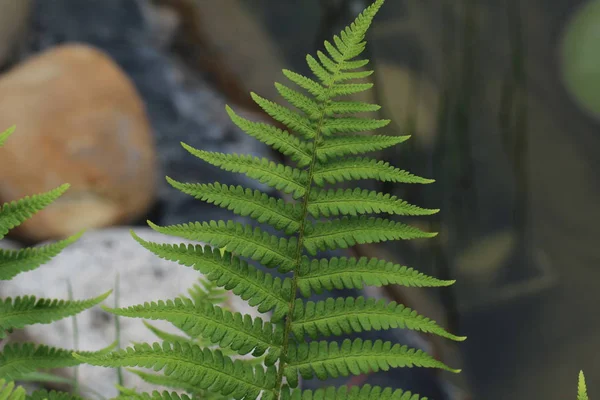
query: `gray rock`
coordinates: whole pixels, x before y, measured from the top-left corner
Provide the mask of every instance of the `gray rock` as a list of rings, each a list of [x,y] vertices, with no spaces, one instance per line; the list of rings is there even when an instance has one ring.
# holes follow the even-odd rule
[[[33,271],[20,274],[11,281],[0,283],[0,294],[5,297],[29,294],[49,298],[68,299],[68,281],[72,286],[74,299],[80,299],[97,296],[115,287],[115,279],[119,274],[120,288],[119,306],[124,307],[162,299],[171,299],[185,293],[202,275],[193,269],[160,259],[133,240],[127,227],[87,232],[78,242],[70,246],[48,263]],[[115,339],[115,321],[113,316],[97,307],[77,315],[79,350],[97,350],[111,344]],[[33,325],[25,329],[25,337],[38,343],[67,348],[74,348],[72,319],[68,318],[46,325]],[[98,392],[109,398],[115,395],[116,371],[112,369],[82,365],[79,369],[79,378],[82,385]],[[143,324],[141,319],[120,318],[122,348],[134,342],[152,342],[159,341]],[[174,243],[191,242],[157,233],[148,228],[134,228],[137,234],[146,240],[162,243]],[[153,390],[152,386],[146,384],[134,375],[125,371],[125,384],[129,387],[136,386],[142,390]],[[231,308],[256,316],[260,314],[233,295],[229,302]],[[163,321],[151,321],[154,325],[174,333],[179,332],[173,326]],[[103,303],[113,308],[115,300],[115,292]],[[72,375],[73,368],[64,372]]]

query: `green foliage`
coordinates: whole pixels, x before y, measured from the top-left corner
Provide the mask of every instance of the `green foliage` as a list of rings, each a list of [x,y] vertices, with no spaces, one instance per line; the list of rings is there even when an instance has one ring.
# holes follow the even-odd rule
[[[95,298],[79,300],[38,299],[28,295],[0,300],[0,340],[4,339],[15,329],[20,329],[32,324],[47,324],[74,315],[103,301],[110,293],[110,291]],[[79,365],[82,362],[72,356],[72,350],[68,350],[30,343],[11,343],[4,346],[0,354],[0,378],[12,381],[27,377],[28,375],[41,369],[49,369]],[[82,233],[78,233],[64,240],[51,244],[35,248],[27,248],[19,250],[8,250],[0,249],[0,280],[8,281],[19,274],[36,269],[60,253],[64,248],[78,239]],[[0,240],[11,230],[26,221],[39,211],[50,205],[68,189],[69,185],[65,184],[47,192],[7,203],[0,207]],[[12,399],[21,398],[21,392],[18,388],[9,394],[13,385],[2,380],[0,386],[6,385],[0,397]],[[33,399],[71,399],[70,395],[53,392],[32,394]],[[0,135],[0,147],[4,144],[16,128],[12,127]],[[86,353],[90,356],[95,353]]]
[[[284,69],[283,75],[306,93],[276,82],[277,91],[296,109],[287,108],[253,93],[252,99],[275,120],[286,126],[288,130],[246,120],[227,107],[227,112],[238,128],[292,159],[294,167],[249,155],[225,154],[196,149],[182,144],[192,155],[227,171],[241,173],[292,196],[292,201],[272,198],[259,191],[216,183],[204,184],[181,183],[167,177],[168,182],[178,190],[279,230],[284,235],[274,235],[257,226],[228,221],[197,222],[162,227],[148,221],[155,231],[211,245],[172,245],[147,242],[132,232],[133,239],[158,256],[198,270],[214,285],[233,292],[263,313],[272,312],[272,316],[251,317],[210,303],[194,296],[109,310],[117,315],[170,321],[187,336],[168,334],[150,326],[163,343],[139,343],[126,349],[103,355],[74,354],[79,359],[98,366],[151,368],[162,375],[136,372],[145,379],[172,387],[237,399],[379,399],[418,400],[418,394],[367,385],[349,388],[325,387],[315,391],[298,389],[300,376],[305,379],[355,375],[392,368],[416,366],[458,372],[422,351],[390,342],[357,339],[329,340],[342,334],[399,327],[420,331],[457,341],[466,339],[447,332],[431,320],[395,302],[362,298],[331,298],[316,303],[302,299],[317,291],[394,284],[435,287],[453,284],[383,260],[363,258],[320,258],[316,255],[322,250],[347,248],[356,244],[432,237],[436,235],[396,221],[366,214],[429,215],[439,211],[419,207],[387,194],[358,189],[324,188],[330,184],[366,179],[401,183],[424,184],[434,182],[364,155],[405,141],[408,137],[358,134],[386,126],[390,121],[352,116],[356,113],[378,110],[378,105],[338,99],[343,96],[368,90],[373,84],[354,82],[373,73],[364,69],[369,60],[355,59],[365,50],[365,34],[384,0],[377,0],[348,27],[325,44],[325,51],[306,58],[314,79]],[[167,393],[139,394],[125,389],[121,397],[180,400],[178,395]],[[253,267],[248,259],[285,274],[283,279]]]
[[[578,381],[578,391],[577,400],[589,400],[587,393],[587,389],[586,385],[585,378],[583,371],[580,371]]]

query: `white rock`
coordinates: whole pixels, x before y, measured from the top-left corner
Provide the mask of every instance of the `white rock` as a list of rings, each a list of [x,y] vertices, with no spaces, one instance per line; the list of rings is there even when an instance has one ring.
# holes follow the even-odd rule
[[[31,294],[41,297],[68,299],[68,281],[72,283],[74,299],[81,299],[97,296],[113,288],[118,273],[120,277],[120,293],[119,306],[129,306],[162,299],[172,299],[185,292],[202,276],[194,269],[161,259],[141,246],[130,236],[129,228],[112,228],[88,232],[80,239],[48,263],[33,271],[20,274],[11,281],[0,283],[0,294],[4,297]],[[77,315],[80,350],[97,350],[109,345],[115,340],[114,317],[97,307]],[[59,347],[74,348],[72,319],[68,318],[48,325],[34,325],[26,328],[26,336],[37,342]],[[82,365],[79,369],[79,381],[82,386],[92,389],[108,398],[116,395],[116,370]],[[141,319],[120,318],[122,348],[133,342],[154,342],[158,339],[144,326]],[[148,228],[135,227],[134,231],[145,240],[161,243],[174,243],[191,242],[157,233]],[[156,388],[146,384],[134,375],[124,371],[126,387],[137,387],[141,390],[152,390]],[[234,309],[257,316],[257,312],[241,301],[230,302]],[[149,321],[154,325],[177,334],[177,329],[163,321]],[[115,297],[114,293],[103,304],[114,306]],[[64,373],[72,374],[73,370],[69,369]]]

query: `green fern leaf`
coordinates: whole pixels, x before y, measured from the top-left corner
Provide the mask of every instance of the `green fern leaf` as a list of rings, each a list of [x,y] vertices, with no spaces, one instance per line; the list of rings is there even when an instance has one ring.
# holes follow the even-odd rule
[[[330,159],[342,157],[351,154],[353,155],[381,150],[403,142],[411,136],[395,136],[373,135],[366,136],[364,135],[341,135],[329,139],[318,149],[317,156],[318,160],[322,163],[326,163]]]
[[[4,379],[0,379],[0,400],[26,400],[26,392],[24,388],[20,386],[16,386],[12,381],[8,382]]]
[[[363,257],[359,258],[334,257],[330,259],[310,259],[304,256],[298,274],[298,287],[304,297],[310,297],[312,292],[321,294],[324,290],[345,289],[361,289],[366,286],[400,285],[410,287],[440,287],[452,285],[456,282],[452,280],[440,280],[426,275],[411,268],[380,259]]]
[[[366,112],[372,112],[380,110],[381,106],[374,104],[367,103],[363,102],[353,101],[330,101],[325,110],[330,116],[334,114],[350,114]],[[374,136],[358,136],[365,138],[371,138]],[[327,143],[326,141],[325,145],[326,147]]]
[[[145,241],[131,231],[133,238],[144,247],[162,258],[177,262],[183,265],[193,267],[204,274],[217,285],[231,291],[245,300],[252,306],[257,306],[259,312],[267,312],[273,310],[274,314],[273,319],[278,321],[287,313],[291,283],[289,277],[283,281],[250,265],[245,261],[226,252],[222,255],[207,246],[203,247],[199,245],[179,245],[159,244]]]
[[[157,371],[163,370],[165,375],[184,381],[199,388],[231,396],[235,399],[255,399],[264,390],[263,398],[272,399],[271,392],[275,383],[275,370],[273,366],[265,370],[259,366],[249,366],[238,360],[233,360],[223,355],[221,351],[176,343],[163,342],[163,344],[155,343],[151,346],[147,344],[138,345],[102,356],[86,355],[77,352],[73,356],[81,361],[93,365],[109,367],[134,367],[151,368]]]
[[[26,248],[18,250],[12,250],[0,249],[0,280],[10,280],[20,273],[30,271],[36,269],[60,253],[65,248],[79,239],[84,232],[81,232],[61,241],[35,248]]]
[[[264,123],[252,122],[239,116],[227,105],[226,110],[231,119],[238,127],[251,136],[268,145],[297,162],[300,168],[309,164],[311,159],[307,145],[286,131],[283,131],[273,126]],[[302,96],[299,92],[297,96]],[[298,102],[302,100],[298,97]]]
[[[44,389],[34,391],[31,395],[27,396],[27,400],[84,400],[83,398],[77,395],[71,393],[55,391],[55,390],[48,391]]]
[[[316,390],[300,390],[296,389],[283,391],[281,400],[374,400],[429,400],[426,398],[401,389],[383,388],[367,384],[362,386],[353,386],[349,388],[345,386],[321,388]]]
[[[296,238],[287,239],[268,234],[259,228],[230,221],[215,221],[174,225],[165,227],[158,226],[148,221],[150,227],[158,232],[191,240],[207,242],[214,246],[221,247],[227,247],[230,251],[255,260],[270,268],[279,267],[280,272],[288,272],[293,268],[294,262],[293,256],[296,246]]]
[[[44,208],[51,204],[69,188],[69,184],[64,184],[56,188],[47,192],[31,196],[27,196],[21,199],[7,203],[0,207],[0,239],[2,239],[10,230],[19,225]]]
[[[292,331],[299,341],[307,334],[315,340],[319,334],[327,336],[349,334],[356,332],[394,328],[409,329],[433,334],[457,341],[462,341],[467,338],[453,335],[447,332],[433,321],[404,306],[393,301],[377,300],[372,298],[366,299],[361,296],[357,298],[350,297],[346,298],[329,298],[324,301],[314,302],[310,301],[305,303],[298,298],[293,312],[295,312],[291,326]]]
[[[309,119],[316,119],[320,114],[321,110],[319,104],[314,101],[308,97],[282,84],[276,82],[275,86],[280,95],[285,99],[291,104],[300,110],[304,112]],[[306,152],[306,163],[302,166],[308,165],[311,159],[310,155]]]
[[[232,186],[222,185],[218,182],[211,184],[199,184],[181,183],[167,177],[167,181],[174,187],[182,192],[193,196],[197,199],[228,209],[241,216],[249,216],[261,223],[268,224],[279,230],[283,230],[289,234],[297,231],[300,225],[300,212],[298,208],[291,204],[287,204],[284,200],[271,197],[264,193],[258,190],[253,190],[239,186]]]
[[[281,350],[282,332],[274,329],[275,327],[269,322],[265,322],[260,318],[253,319],[249,316],[231,312],[206,302],[195,303],[189,299],[176,298],[172,300],[147,303],[126,308],[113,309],[102,307],[107,311],[119,316],[168,321],[191,337],[201,336],[209,340],[214,344],[218,343],[222,348],[230,348],[243,355],[252,352],[252,356],[260,356],[268,350],[273,361],[277,359]]]
[[[326,96],[326,92],[325,88],[315,81],[309,78],[289,70],[283,69],[282,71],[285,77],[286,77],[291,81],[315,96],[317,100],[323,100]]]
[[[323,135],[327,136],[339,133],[348,133],[369,131],[383,127],[389,124],[391,120],[378,120],[366,118],[354,118],[350,117],[346,118],[331,118],[325,121],[322,128]]]
[[[166,387],[174,389],[184,390],[189,393],[193,393],[197,392],[197,387],[186,382],[173,377],[174,376],[167,376],[160,374],[151,373],[135,369],[127,368],[128,371],[138,376],[146,382],[154,385]],[[126,396],[119,396],[119,398],[123,398]]]
[[[578,395],[577,400],[589,400],[587,392],[586,382],[585,381],[585,377],[583,371],[579,371],[578,384]]]
[[[275,163],[264,158],[260,159],[249,155],[225,154],[194,149],[182,142],[182,146],[192,154],[210,164],[232,172],[240,172],[260,182],[287,193],[292,193],[295,199],[304,195],[306,183],[308,176],[306,172],[301,170]]]
[[[431,215],[437,213],[439,209],[425,209],[408,203],[388,194],[357,188],[356,189],[318,190],[311,191],[310,203],[308,206],[308,210],[314,218],[344,215],[355,216],[368,213],[378,213],[385,212],[391,214],[416,216],[421,215]]]
[[[117,400],[193,400],[189,396],[185,394],[181,394],[174,392],[162,391],[164,392],[153,391],[151,394],[147,393],[138,393],[131,389],[121,388],[121,392],[119,396],[114,399]]]
[[[298,373],[305,379],[310,379],[315,376],[322,380],[333,377],[365,374],[382,370],[386,371],[392,368],[416,366],[430,368],[438,368],[456,373],[460,370],[453,369],[436,360],[421,350],[416,350],[390,342],[363,340],[359,338],[354,340],[346,339],[341,343],[323,341],[297,344],[288,349],[288,363],[285,374],[290,386],[296,387],[298,383]]]
[[[4,132],[0,133],[0,147],[2,147],[5,143],[9,136],[11,136],[14,132],[16,128],[16,126],[14,125],[5,130]]]
[[[300,115],[289,109],[278,104],[263,98],[253,92],[251,94],[252,99],[269,115],[274,119],[289,127],[291,129],[301,134],[304,138],[309,139],[315,138],[316,130],[310,119]]]
[[[19,329],[32,324],[46,324],[77,314],[98,304],[107,298],[112,291],[109,291],[97,297],[85,300],[76,301],[72,301],[52,299],[37,299],[33,296],[16,297],[14,300],[9,297],[3,301],[0,299],[0,339],[6,337],[6,330]]]
[[[387,240],[427,238],[434,237],[437,233],[425,232],[413,227],[386,219],[360,216],[357,217],[345,217],[324,222],[316,222],[306,233],[306,238],[303,244],[307,250],[311,255],[315,255],[319,249],[320,250],[347,248],[356,244],[372,243],[376,243]]]
[[[5,345],[0,355],[0,375],[6,379],[17,380],[21,377],[29,373],[34,372],[40,369],[49,369],[71,367],[81,364],[81,361],[72,356],[72,351],[43,345],[37,345],[30,343],[15,343]],[[114,348],[114,344],[107,348],[96,352],[84,352],[79,354],[91,357],[102,355]]]
[[[164,341],[173,342],[181,342],[189,344],[195,344],[195,339],[175,334],[170,333],[158,328],[151,324],[146,321],[143,321],[143,324],[153,333],[160,339]]]
[[[434,182],[434,180],[424,178],[416,176],[406,171],[393,167],[387,162],[357,157],[359,158],[348,158],[341,160],[331,161],[324,165],[319,163],[315,167],[314,182],[319,186],[323,186],[325,182],[333,184],[349,180],[374,179],[384,182],[411,183],[426,184]]]

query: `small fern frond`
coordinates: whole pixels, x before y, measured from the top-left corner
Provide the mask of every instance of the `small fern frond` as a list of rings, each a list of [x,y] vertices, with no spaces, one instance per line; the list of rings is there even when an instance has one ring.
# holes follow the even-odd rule
[[[48,391],[44,389],[40,390],[35,390],[32,394],[27,396],[27,400],[84,400],[83,398],[77,395],[71,393],[55,391],[55,390]]]
[[[36,213],[40,211],[55,201],[59,197],[69,188],[69,184],[64,184],[56,188],[47,192],[31,196],[27,196],[21,199],[4,204],[0,208],[0,239],[2,239],[10,230],[24,222]]]
[[[372,386],[367,384],[362,386],[353,386],[349,388],[347,386],[322,388],[315,390],[309,390],[289,389],[282,392],[281,400],[374,400],[429,400],[426,398],[400,389],[384,388],[377,386]]]
[[[243,356],[251,352],[253,356],[260,356],[269,350],[269,359],[276,361],[281,350],[282,332],[278,330],[269,322],[265,322],[260,318],[253,319],[249,316],[231,312],[206,302],[195,303],[189,299],[176,298],[172,300],[153,302],[124,308],[114,309],[103,307],[106,311],[119,316],[167,321],[191,337],[203,337],[214,344],[218,344],[223,348],[230,348]]]
[[[291,204],[286,203],[283,199],[277,199],[266,194],[258,190],[253,190],[239,186],[231,186],[223,185],[217,182],[210,184],[201,184],[181,183],[167,177],[168,182],[175,188],[182,192],[193,196],[197,199],[228,209],[238,215],[245,216],[249,216],[260,223],[264,223],[270,225],[276,229],[283,230],[289,234],[297,231],[300,225],[300,213],[298,208]]]
[[[0,400],[26,400],[26,392],[24,388],[20,386],[16,386],[14,382],[10,381],[8,382],[4,379],[0,379]]]
[[[367,179],[373,179],[385,182],[424,184],[432,183],[434,180],[419,177],[408,172],[392,166],[387,162],[364,158],[357,157],[331,161],[324,165],[319,163],[315,167],[315,172],[313,176],[314,183],[319,186],[323,186],[326,182],[332,184],[345,181]]]
[[[589,400],[587,392],[586,382],[585,381],[585,377],[583,371],[579,371],[578,384],[578,393],[577,400]]]
[[[330,101],[327,106],[326,110],[331,114],[350,114],[366,112],[374,112],[380,110],[381,106],[374,104],[356,101]],[[371,138],[374,136],[368,136],[365,138]],[[336,138],[332,138],[328,140],[332,140]],[[399,136],[402,137],[407,137],[405,136]]]
[[[32,343],[15,343],[5,345],[0,355],[0,375],[6,379],[17,380],[21,377],[29,373],[34,372],[40,369],[49,369],[71,367],[81,364],[81,361],[73,357],[72,350],[61,349],[44,345],[36,345]],[[89,357],[98,356],[105,354],[114,348],[114,343],[110,346],[96,352],[85,352],[79,353]]]
[[[38,324],[47,324],[77,314],[98,304],[107,298],[112,291],[109,291],[99,296],[90,299],[75,301],[52,299],[37,299],[33,296],[16,297],[14,300],[9,297],[3,301],[0,299],[0,339],[6,337],[6,331],[14,329],[19,329],[23,328],[27,325]]]
[[[199,278],[197,283],[193,285],[188,289],[188,293],[191,300],[195,302],[206,302],[212,304],[219,304],[227,302],[228,296],[227,291],[221,288],[213,282],[204,278]]]
[[[122,388],[120,395],[114,399],[117,400],[193,400],[189,396],[185,394],[181,394],[174,392],[163,391],[163,392],[154,391],[150,394],[151,393],[138,393],[131,389]]]
[[[11,136],[14,132],[17,126],[13,125],[0,134],[0,147],[2,147],[5,143],[9,136]]]
[[[329,249],[347,248],[356,244],[372,243],[376,243],[388,240],[427,238],[435,237],[438,233],[425,232],[411,226],[402,223],[380,218],[360,216],[356,217],[345,217],[324,222],[318,221],[307,229],[304,243],[303,243],[309,254],[314,255],[320,250],[323,251]]]
[[[198,388],[230,396],[237,400],[246,399],[256,399],[264,390],[263,399],[272,400],[271,391],[274,385],[276,373],[274,367],[250,366],[239,360],[234,360],[223,355],[221,351],[208,349],[193,345],[163,342],[162,345],[158,343],[136,345],[132,347],[105,355],[87,355],[80,353],[74,353],[74,357],[88,364],[115,368],[120,367],[134,367],[151,368],[157,371],[162,370],[165,375],[185,382]]]
[[[408,287],[441,287],[453,285],[455,280],[441,280],[426,275],[411,268],[380,259],[363,257],[359,258],[336,257],[317,259],[310,259],[304,256],[298,274],[298,287],[303,297],[310,297],[312,292],[320,294],[325,290],[344,289],[361,289],[365,286],[401,285]]]
[[[361,296],[357,298],[350,297],[344,298],[329,298],[324,301],[312,302],[304,302],[300,299],[296,299],[295,312],[291,328],[298,341],[307,335],[314,339],[320,335],[329,336],[333,335],[338,336],[355,332],[396,328],[407,329],[433,334],[457,341],[464,341],[466,337],[460,337],[450,334],[430,319],[420,315],[415,311],[393,301],[389,302],[372,298],[366,299]]]
[[[132,231],[133,238],[144,247],[161,258],[177,262],[183,265],[192,267],[207,276],[207,278],[219,286],[231,291],[248,302],[249,306],[257,306],[259,312],[267,312],[273,310],[273,320],[279,320],[287,312],[291,282],[290,278],[282,279],[258,269],[228,252],[221,255],[219,251],[206,246],[181,244],[181,245],[158,244],[143,240]]]
[[[158,328],[151,324],[146,321],[143,321],[143,324],[153,333],[160,339],[163,341],[172,342],[181,342],[189,344],[195,344],[195,340],[191,338],[175,334],[170,333]]]
[[[304,195],[306,183],[308,178],[306,171],[278,164],[265,158],[260,158],[249,155],[226,154],[215,152],[210,152],[196,149],[183,143],[182,146],[192,154],[210,164],[221,168],[230,172],[244,173],[249,177],[255,179],[264,184],[289,194],[291,193],[296,199]]]
[[[384,120],[378,120],[366,118],[360,118],[348,117],[344,118],[338,117],[336,118],[331,118],[325,121],[322,127],[322,131],[323,135],[328,136],[338,133],[347,133],[371,131],[388,125],[391,121],[386,119]]]
[[[324,142],[317,153],[317,158],[322,163],[326,163],[329,159],[340,158],[349,155],[354,155],[377,151],[396,145],[405,141],[410,137],[409,135],[403,136],[367,135],[339,135]]]
[[[268,124],[250,121],[239,116],[227,105],[226,110],[231,119],[238,127],[249,135],[270,146],[284,155],[289,157],[293,160],[297,162],[299,167],[304,167],[310,163],[311,157],[309,153],[309,149],[306,143],[301,141],[290,133]]]
[[[300,115],[289,109],[278,104],[263,98],[255,93],[251,93],[252,99],[269,115],[274,119],[289,127],[291,129],[301,134],[306,139],[313,139],[316,133],[316,129],[311,120],[304,116]]]
[[[437,368],[456,373],[460,370],[452,369],[421,350],[417,350],[387,341],[378,340],[374,341],[358,339],[345,339],[341,344],[337,342],[315,341],[308,343],[302,343],[290,346],[288,350],[288,362],[285,375],[291,387],[297,387],[299,374],[306,379],[311,379],[315,376],[322,380],[332,377],[366,374],[382,370],[386,371],[391,368],[406,367],[414,367]]]
[[[276,82],[275,86],[280,95],[285,99],[292,105],[304,112],[309,119],[316,119],[320,114],[320,108],[319,104],[303,94],[292,89],[282,84]],[[310,162],[310,155],[306,154],[308,155],[308,162]]]
[[[191,240],[206,242],[217,247],[227,246],[228,250],[243,257],[248,257],[270,268],[277,268],[282,272],[289,272],[294,266],[294,255],[298,240],[294,237],[289,239],[281,238],[263,231],[258,227],[246,225],[229,220],[229,221],[219,221],[201,222],[160,227],[148,221],[150,227],[158,232]]]
[[[194,393],[198,391],[197,386],[192,385],[185,381],[175,378],[172,376],[167,376],[160,374],[151,373],[143,371],[130,368],[127,368],[128,371],[138,376],[146,382],[154,385],[161,386],[173,389],[184,390],[189,393]],[[123,396],[119,396],[119,398],[123,398]]]
[[[0,249],[0,280],[10,280],[20,273],[34,270],[60,253],[65,248],[79,239],[83,233],[82,231],[63,240],[53,243],[35,248],[27,248],[15,250]]]
[[[355,188],[356,189],[318,190],[311,192],[311,200],[308,206],[308,210],[314,218],[344,215],[356,216],[361,214],[385,212],[391,214],[416,216],[437,214],[438,209],[426,209],[408,203],[386,193],[371,191],[365,189]]]

